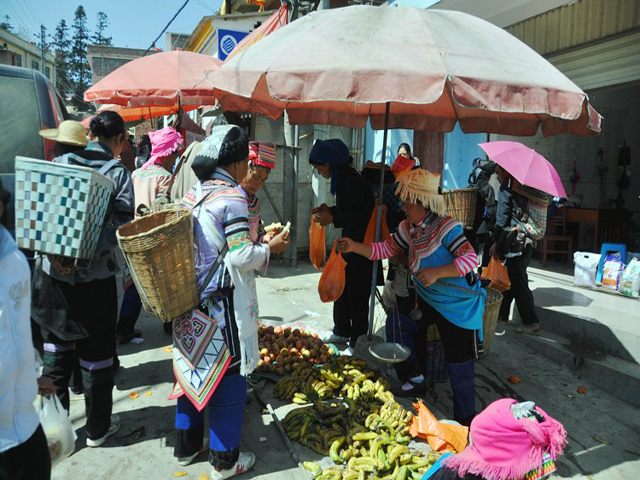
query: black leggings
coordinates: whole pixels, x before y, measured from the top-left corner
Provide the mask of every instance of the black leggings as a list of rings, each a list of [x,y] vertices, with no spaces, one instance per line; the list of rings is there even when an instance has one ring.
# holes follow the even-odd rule
[[[415,362],[404,362],[394,365],[400,380],[405,381],[409,378],[418,374],[425,368],[427,351],[426,346],[426,334],[428,326],[435,323],[442,339],[447,363],[463,363],[476,358],[478,354],[477,347],[477,335],[476,331],[461,328],[446,320],[437,310],[418,295],[417,299],[418,307],[422,314],[422,318],[416,322],[417,331],[413,340],[415,351],[417,358]],[[408,298],[397,297],[399,313],[409,317],[409,312],[415,307],[415,290],[411,289]]]

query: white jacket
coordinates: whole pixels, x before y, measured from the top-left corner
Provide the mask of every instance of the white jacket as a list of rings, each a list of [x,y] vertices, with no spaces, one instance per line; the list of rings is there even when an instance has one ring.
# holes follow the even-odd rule
[[[31,333],[30,314],[31,291],[30,286],[30,271],[25,257],[17,248],[13,239],[7,230],[0,224],[0,453],[23,443],[33,435],[39,424],[39,419],[33,406],[37,393],[37,382],[34,352]]]

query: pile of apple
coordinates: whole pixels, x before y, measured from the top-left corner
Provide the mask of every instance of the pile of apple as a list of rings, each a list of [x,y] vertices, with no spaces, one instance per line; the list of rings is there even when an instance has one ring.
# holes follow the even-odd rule
[[[260,362],[257,371],[273,373],[280,375],[294,371],[305,364],[313,365],[327,363],[334,353],[334,349],[323,343],[316,333],[286,326],[270,326],[260,325],[258,330],[259,336]]]

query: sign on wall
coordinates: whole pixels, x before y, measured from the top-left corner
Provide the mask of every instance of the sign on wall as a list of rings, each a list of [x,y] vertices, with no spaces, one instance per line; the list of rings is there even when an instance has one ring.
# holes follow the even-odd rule
[[[224,61],[243,38],[249,34],[247,32],[243,32],[228,30],[218,29],[218,59]]]

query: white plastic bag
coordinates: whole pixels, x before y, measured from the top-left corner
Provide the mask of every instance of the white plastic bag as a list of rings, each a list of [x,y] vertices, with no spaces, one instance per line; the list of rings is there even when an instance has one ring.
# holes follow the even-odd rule
[[[637,258],[633,258],[623,272],[620,282],[619,291],[625,295],[636,298],[639,296],[640,284],[640,262]]]
[[[598,265],[601,258],[600,254],[585,252],[574,252],[574,285],[577,286],[595,289],[596,287],[596,277]]]
[[[623,268],[623,262],[616,256],[612,255],[608,255],[604,263],[602,279],[602,287],[617,291],[618,289],[619,283]]]
[[[47,397],[41,395],[39,405],[39,419],[46,436],[52,463],[52,467],[72,454],[75,449],[75,441],[77,436],[73,428],[66,411],[62,406],[56,395],[51,395]]]

